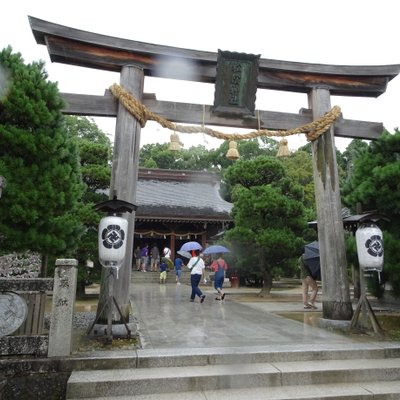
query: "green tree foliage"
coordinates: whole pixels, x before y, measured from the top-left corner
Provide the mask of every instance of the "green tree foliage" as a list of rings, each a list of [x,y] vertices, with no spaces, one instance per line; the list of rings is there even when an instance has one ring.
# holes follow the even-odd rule
[[[64,119],[61,113],[63,105],[56,84],[47,81],[47,75],[42,62],[25,65],[20,53],[14,54],[9,46],[0,53],[0,65],[7,78],[4,85],[7,89],[2,90],[3,95],[0,101],[0,174],[6,178],[8,184],[0,200],[0,227],[2,252],[31,250],[46,255],[59,255],[66,256],[74,250],[82,230],[82,225],[77,216],[78,201],[82,195],[83,191],[76,140],[65,131]]]
[[[175,158],[181,152],[173,152],[168,150],[168,143],[157,143],[155,144],[148,144],[143,146],[140,150],[139,166],[142,167],[152,168],[151,164],[149,165],[150,161],[156,168],[165,169],[179,169],[175,167],[174,168]]]
[[[356,161],[360,156],[366,152],[368,148],[368,144],[364,141],[360,139],[356,139],[351,141],[344,152],[337,157],[341,170],[345,172],[345,179],[344,183],[351,178],[352,173],[354,165]]]
[[[230,183],[225,180],[222,173],[228,168],[237,162],[226,157],[229,147],[229,141],[224,141],[219,148],[210,151],[209,156],[210,169],[221,173],[221,196],[227,201],[232,202],[231,194],[232,190]],[[240,160],[253,160],[262,155],[276,155],[278,146],[278,142],[269,138],[260,138],[258,139],[242,140],[237,143],[237,148],[240,156]]]
[[[168,142],[162,144],[158,143],[156,144],[148,144],[143,146],[140,150],[140,154],[139,163],[140,167],[151,168],[169,169],[188,170],[205,170],[209,168],[209,153],[203,145],[193,146],[188,149],[182,149],[178,151],[170,151]]]
[[[94,209],[94,205],[108,199],[108,190],[110,185],[111,173],[111,160],[112,156],[110,140],[104,132],[100,130],[94,121],[90,118],[71,116],[66,116],[66,130],[70,136],[77,138],[79,153],[82,177],[86,189],[82,197],[81,203],[77,212],[78,217],[84,225],[85,229],[77,247],[76,256],[80,265],[78,281],[78,290],[83,291],[85,280],[99,279],[101,271],[101,265],[96,261],[98,258],[98,225],[103,214]],[[89,259],[95,262],[90,278],[86,276],[86,261]]]
[[[376,210],[387,215],[391,221],[387,224],[381,224],[384,234],[385,257],[384,262],[384,275],[391,283],[396,295],[400,296],[400,131],[396,130],[393,134],[385,131],[377,141],[371,142],[366,151],[362,150],[355,160],[351,175],[342,191],[345,204],[355,210],[358,202],[362,205],[362,209],[366,211]]]
[[[78,149],[82,176],[83,181],[86,185],[86,190],[83,197],[85,203],[91,202],[96,203],[103,201],[108,197],[103,192],[108,189],[110,184],[112,151],[110,140],[104,132],[100,130],[96,124],[92,119],[84,117],[66,116],[66,130],[70,136],[77,138]]]
[[[232,165],[235,161],[230,160],[226,156],[229,146],[229,141],[223,141],[217,149],[207,150],[204,145],[193,146],[188,149],[183,149],[179,151],[169,151],[169,143],[146,144],[140,150],[140,158],[139,162],[141,167],[150,168],[193,170],[206,170],[218,172]],[[278,147],[278,142],[272,139],[267,138],[259,139],[243,140],[238,142],[238,149],[241,159],[247,160],[251,160],[261,155],[275,155]]]
[[[311,218],[315,220],[315,192],[313,174],[312,155],[305,151],[299,150],[286,157],[282,157],[281,161],[285,166],[287,174],[304,189],[304,206],[311,211],[307,212]]]
[[[278,147],[278,142],[272,139],[266,138],[256,139],[242,140],[237,142],[237,149],[242,160],[251,160],[263,155],[275,155]],[[226,157],[229,147],[229,141],[224,141],[218,148],[210,151],[209,162],[210,160],[210,166],[215,170],[223,170],[236,163]]]
[[[272,287],[273,267],[283,270],[289,265],[290,259],[302,253],[302,248],[304,244],[303,233],[307,226],[303,201],[303,189],[287,176],[283,164],[274,157],[262,156],[250,161],[238,161],[226,170],[224,177],[233,188],[232,196],[234,203],[233,211],[234,227],[226,232],[225,238],[239,256],[238,265],[246,265],[246,272],[252,272],[262,278],[263,288],[260,295],[268,295]]]

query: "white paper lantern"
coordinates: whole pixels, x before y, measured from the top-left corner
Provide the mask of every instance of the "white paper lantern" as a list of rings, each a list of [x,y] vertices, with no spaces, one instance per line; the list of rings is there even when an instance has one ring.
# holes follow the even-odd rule
[[[128,221],[123,218],[115,216],[108,216],[101,219],[99,226],[98,242],[99,248],[99,259],[101,264],[105,267],[118,267],[122,264],[126,251],[126,242],[128,225]]]
[[[384,256],[383,235],[379,227],[373,224],[366,224],[359,227],[356,232],[356,236],[357,250],[360,267],[365,270],[373,270],[382,271],[383,267]]]

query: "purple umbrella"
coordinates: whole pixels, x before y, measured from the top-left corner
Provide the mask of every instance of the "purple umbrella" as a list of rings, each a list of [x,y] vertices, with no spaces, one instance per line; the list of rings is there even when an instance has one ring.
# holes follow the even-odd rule
[[[193,250],[202,250],[202,246],[197,242],[193,241],[189,242],[188,242],[184,244],[183,244],[180,250],[181,251],[189,251],[189,252]]]
[[[226,253],[230,252],[230,250],[223,246],[219,245],[213,245],[208,247],[203,251],[204,256],[205,255],[210,254],[224,253]]]

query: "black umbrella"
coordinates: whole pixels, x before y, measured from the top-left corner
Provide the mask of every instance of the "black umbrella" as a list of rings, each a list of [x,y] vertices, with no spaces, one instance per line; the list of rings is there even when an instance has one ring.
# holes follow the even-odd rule
[[[130,213],[137,210],[137,206],[131,203],[127,202],[126,201],[117,199],[117,196],[114,196],[112,200],[108,200],[100,203],[95,204],[94,207],[96,210],[105,212],[110,213],[121,213],[128,212]]]
[[[303,259],[305,264],[308,268],[310,272],[312,277],[317,280],[321,280],[320,263],[319,245],[318,241],[314,241],[304,246],[304,250]]]
[[[189,259],[193,257],[192,256],[190,252],[182,250],[178,250],[180,251],[177,251],[177,255],[178,254],[184,257]]]

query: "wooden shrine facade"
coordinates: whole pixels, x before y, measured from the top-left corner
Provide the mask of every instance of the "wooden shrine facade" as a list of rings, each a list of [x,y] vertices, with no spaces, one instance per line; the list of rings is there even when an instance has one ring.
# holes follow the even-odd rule
[[[212,243],[214,236],[222,232],[231,225],[232,219],[230,215],[232,204],[222,199],[219,192],[220,188],[220,181],[217,175],[211,172],[151,169],[139,168],[136,198],[137,209],[135,219],[134,248],[147,244],[151,247],[154,243],[161,249],[165,246],[169,246],[173,257],[183,244],[188,241],[198,241],[205,248],[207,243]]]

